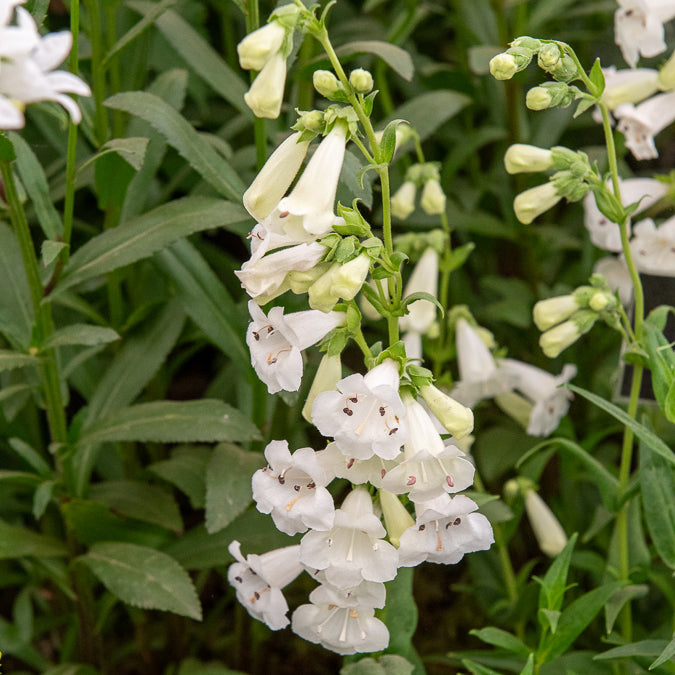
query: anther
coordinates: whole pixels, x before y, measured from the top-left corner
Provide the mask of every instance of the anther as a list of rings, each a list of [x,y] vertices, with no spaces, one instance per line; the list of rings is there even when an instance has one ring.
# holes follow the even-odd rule
[[[385,406],[380,406],[379,411],[380,416],[384,416],[385,414]]]
[[[455,525],[456,526],[461,524],[461,519],[462,518],[458,517],[453,521],[453,525]]]
[[[301,490],[301,486],[299,485],[294,485],[293,488],[296,492],[299,492]]]
[[[390,430],[388,435],[390,436],[394,434],[398,431],[398,427],[395,427]]]
[[[411,475],[408,480],[407,483],[408,486],[411,486],[415,484],[416,482],[416,477]]]
[[[347,469],[351,469],[355,462],[355,458],[350,458],[347,465]]]
[[[347,407],[345,407],[342,412],[349,416],[351,416],[353,415],[353,411]]]
[[[447,475],[446,477],[446,481],[449,487],[454,487],[454,483],[450,475]]]

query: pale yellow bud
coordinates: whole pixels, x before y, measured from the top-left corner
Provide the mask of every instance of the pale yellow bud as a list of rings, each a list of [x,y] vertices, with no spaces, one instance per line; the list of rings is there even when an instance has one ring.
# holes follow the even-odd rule
[[[338,381],[342,379],[342,368],[340,355],[336,355],[330,356],[325,354],[320,363],[306,400],[302,410],[302,415],[307,422],[312,423],[311,411],[315,398],[322,392],[335,390]]]
[[[606,293],[598,292],[591,297],[589,301],[589,306],[593,311],[599,312],[606,308],[609,303],[609,299]]]
[[[416,188],[414,183],[410,181],[405,181],[391,198],[391,210],[393,215],[397,218],[404,220],[414,211],[415,203]]]
[[[573,295],[565,295],[539,301],[534,305],[533,312],[533,316],[534,322],[539,330],[545,331],[562,322],[569,318],[575,312],[579,309],[579,305],[576,299]]]
[[[513,144],[508,148],[504,158],[505,170],[510,174],[545,171],[553,165],[552,150],[525,144]]]
[[[286,33],[285,29],[278,23],[273,21],[247,35],[237,46],[237,50],[241,67],[246,70],[261,70],[274,53],[278,52],[282,45]]]
[[[420,393],[431,410],[441,423],[455,438],[459,439],[470,434],[473,429],[474,421],[473,414],[471,409],[461,404],[443,392],[433,385],[426,385],[420,388]]]
[[[277,51],[266,63],[252,84],[248,92],[243,96],[247,105],[258,118],[276,119],[279,115],[284,93],[286,73],[286,59]]]
[[[332,72],[325,70],[318,70],[313,73],[313,84],[317,92],[323,96],[330,98],[338,92],[342,91],[343,87],[337,78]]]
[[[548,506],[535,490],[528,490],[525,494],[525,506],[528,517],[539,546],[543,553],[551,557],[557,556],[563,549],[568,541],[561,524]]]
[[[415,525],[415,521],[407,511],[396,495],[384,490],[379,490],[380,503],[384,517],[386,529],[391,543],[398,548],[400,544],[400,537],[406,530]]]
[[[522,224],[529,224],[538,216],[554,206],[561,198],[552,182],[549,182],[524,191],[515,198],[513,206],[516,217]]]
[[[526,105],[528,109],[536,111],[548,109],[552,104],[553,98],[547,88],[541,87],[533,87],[527,92],[526,99]]]
[[[438,180],[432,179],[427,181],[424,185],[420,204],[425,213],[432,215],[439,215],[445,212],[446,196]]]
[[[576,322],[572,320],[568,320],[541,334],[539,342],[540,346],[545,355],[551,358],[557,357],[562,351],[575,342],[582,335]]]
[[[512,78],[518,71],[516,60],[511,54],[501,53],[492,58],[489,63],[490,72],[495,79],[502,80],[507,80]]]
[[[373,89],[374,83],[372,75],[369,71],[362,69],[355,69],[350,73],[349,82],[356,92],[363,94],[368,94]]]

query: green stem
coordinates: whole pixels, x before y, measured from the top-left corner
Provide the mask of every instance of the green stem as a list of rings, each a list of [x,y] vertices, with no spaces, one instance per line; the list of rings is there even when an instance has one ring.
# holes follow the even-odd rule
[[[95,108],[94,128],[97,141],[100,147],[108,140],[109,130],[107,112],[103,105],[106,95],[105,70],[102,63],[103,59],[102,21],[98,0],[84,0],[88,10],[89,28],[89,35],[92,49],[91,58],[93,93]]]
[[[267,148],[265,124],[265,119],[256,117],[254,123],[254,137],[256,152],[256,165],[258,170],[262,169],[267,159]],[[260,25],[259,6],[258,0],[246,0],[246,29],[248,34],[258,29]],[[249,76],[252,83],[257,74],[253,72]]]
[[[363,335],[360,324],[357,329],[352,332],[352,336],[354,340],[357,344],[363,353],[366,360],[372,359],[372,353]]]

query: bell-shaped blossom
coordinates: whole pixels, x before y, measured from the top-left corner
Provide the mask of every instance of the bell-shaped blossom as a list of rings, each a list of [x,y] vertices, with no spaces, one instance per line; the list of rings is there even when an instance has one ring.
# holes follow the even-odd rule
[[[403,460],[386,474],[382,482],[383,488],[396,494],[407,493],[411,501],[418,503],[433,499],[445,493],[458,492],[472,485],[475,470],[473,465],[457,447],[451,444],[446,445],[434,425],[429,415],[420,403],[408,395],[405,400],[409,430],[409,438],[404,447]]]
[[[528,517],[539,546],[543,553],[551,557],[557,556],[563,549],[568,541],[561,524],[548,506],[535,490],[531,489],[525,492],[525,506]]]
[[[278,549],[261,555],[249,554],[245,559],[241,552],[240,542],[233,540],[227,549],[236,561],[228,569],[228,581],[235,588],[238,600],[253,618],[265,622],[271,630],[278,630],[288,625],[289,621],[286,615],[289,608],[281,590],[298,576],[303,570],[299,557],[299,545]]]
[[[286,30],[278,21],[272,21],[250,33],[237,45],[237,49],[240,65],[242,69],[260,71],[273,55],[280,50],[286,35]]]
[[[634,157],[639,160],[655,159],[659,156],[654,141],[656,135],[675,120],[675,91],[654,96],[636,106],[629,104],[623,104],[615,109],[614,114],[618,121],[617,128],[624,134],[626,147],[630,149]]]
[[[248,308],[253,320],[248,326],[246,338],[251,354],[251,362],[259,378],[267,385],[270,394],[283,390],[296,392],[300,385],[303,367],[301,351],[316,343],[345,321],[345,313],[326,313],[315,310],[302,311],[284,315],[283,307],[273,307],[267,316],[254,301],[249,301]]]
[[[404,220],[414,211],[415,207],[416,186],[414,182],[410,181],[405,181],[398,189],[391,198],[391,211],[394,216],[399,219]]]
[[[636,224],[633,231],[633,238],[630,245],[637,268],[641,272],[657,275],[675,276],[675,217],[672,217],[657,227],[652,219],[646,219]]]
[[[262,118],[275,119],[279,117],[284,94],[287,69],[286,58],[281,52],[275,52],[265,64],[260,72],[244,95],[244,99],[247,105],[257,117]]]
[[[333,526],[335,511],[332,497],[325,486],[334,478],[319,460],[313,449],[308,447],[298,449],[291,455],[287,440],[270,442],[264,451],[268,466],[255,472],[252,479],[252,492],[259,511],[271,515],[277,528],[288,535],[304,532],[309,528],[317,530],[328,530]]]
[[[269,157],[267,161],[243,196],[243,203],[248,212],[259,222],[266,218],[286,193],[300,168],[307,152],[309,141],[300,140],[301,132],[296,132],[284,140]]]
[[[388,471],[397,465],[396,460],[387,460],[375,455],[367,459],[360,459],[346,455],[339,449],[336,443],[329,443],[325,450],[319,452],[321,462],[329,473],[333,474],[338,478],[343,478],[355,485],[369,483],[378,488],[382,487],[382,482]]]
[[[584,199],[584,221],[592,242],[596,246],[608,251],[619,252],[622,248],[619,228],[617,224],[611,222],[598,208],[593,194],[589,192]],[[650,207],[667,193],[667,185],[657,180],[649,178],[631,178],[620,180],[620,185],[622,204],[626,206],[639,201],[638,213]]]
[[[437,251],[430,246],[424,252],[415,266],[404,291],[404,297],[419,292],[425,292],[434,297],[437,297],[438,283],[439,257]],[[420,299],[411,303],[407,306],[408,314],[399,318],[399,326],[402,332],[412,331],[423,335],[430,329],[436,318],[436,306],[432,301]]]
[[[318,146],[290,194],[286,197],[282,198],[265,222],[266,228],[272,231],[283,233],[298,241],[311,241],[330,232],[335,221],[334,206],[338,182],[344,158],[347,132],[343,124],[337,123]]]
[[[664,24],[675,17],[675,6],[670,0],[618,0],[619,7],[616,11],[614,24],[615,32],[615,42],[621,49],[624,59],[631,67],[635,67],[640,55],[644,57],[653,57],[665,51],[666,45],[664,38]]]
[[[365,582],[355,587],[347,589],[337,589],[327,584],[323,584],[314,590],[309,597],[311,604],[303,604],[295,610],[292,616],[292,630],[301,637],[311,642],[320,644],[325,648],[342,655],[380,651],[386,648],[389,642],[389,633],[384,623],[374,616],[374,609],[384,606],[385,592],[383,585]]]
[[[420,204],[425,213],[429,215],[439,215],[445,212],[446,200],[446,196],[439,181],[434,178],[426,181],[423,188]]]
[[[489,549],[494,540],[492,528],[486,517],[475,512],[478,507],[473,501],[461,494],[452,498],[448,495],[443,495],[433,500],[417,506],[416,524],[404,532],[400,537],[399,558],[401,566],[415,566],[424,561],[445,564],[454,564],[460,561],[466,553]]]
[[[339,588],[347,589],[356,586],[362,581],[385,582],[395,578],[398,565],[398,555],[396,549],[382,538],[386,536],[386,531],[380,520],[374,513],[371,497],[364,488],[355,488],[345,499],[340,509],[336,509],[334,525],[329,531],[311,531],[304,535],[300,544],[300,560],[308,569],[324,571],[327,582]]]
[[[486,398],[490,398],[507,391],[511,388],[510,384],[504,373],[498,369],[494,358],[477,331],[465,320],[461,318],[456,321],[456,343],[460,380],[456,385],[452,393],[454,398],[470,408],[474,407],[478,402]]]
[[[498,367],[506,373],[508,378],[512,381],[514,388],[528,398],[532,405],[526,431],[529,435],[538,436],[548,436],[556,429],[560,421],[567,413],[573,394],[562,386],[576,375],[576,366],[569,364],[565,365],[562,372],[559,376],[554,376],[547,372],[532,365],[512,359],[502,359]]]
[[[529,189],[517,195],[514,201],[513,206],[516,217],[522,224],[529,224],[538,216],[553,207],[563,197],[558,192],[553,182],[549,182]]]
[[[399,383],[398,365],[392,360],[387,359],[364,375],[354,373],[337,383],[338,391],[324,392],[316,397],[312,410],[313,422],[324,436],[333,438],[340,451],[346,455],[360,459],[367,459],[375,455],[385,459],[395,459],[408,435],[405,416],[405,408],[398,393]]]

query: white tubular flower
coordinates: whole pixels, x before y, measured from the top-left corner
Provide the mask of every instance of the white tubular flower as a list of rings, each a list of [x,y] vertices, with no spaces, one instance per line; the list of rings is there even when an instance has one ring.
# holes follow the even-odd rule
[[[513,203],[514,212],[518,220],[524,224],[529,224],[537,217],[554,206],[562,197],[557,191],[555,185],[550,181],[541,185],[528,189],[516,196]]]
[[[614,292],[618,292],[620,301],[624,307],[628,307],[632,299],[633,291],[632,281],[627,267],[625,261],[622,257],[608,256],[597,261],[593,271],[603,275],[610,289]]]
[[[333,526],[335,511],[332,497],[325,486],[332,480],[333,476],[325,470],[312,448],[300,448],[291,455],[289,451],[288,442],[284,440],[270,442],[264,451],[268,466],[255,472],[252,479],[252,493],[260,513],[271,514],[275,524],[279,530],[289,535],[304,532],[310,527],[316,530],[328,530]]]
[[[265,64],[244,97],[245,102],[255,115],[260,118],[275,119],[279,116],[284,93],[287,68],[286,59],[280,52],[276,52]]]
[[[404,220],[415,210],[415,205],[416,185],[411,181],[405,181],[398,189],[391,198],[391,207],[392,215],[399,219]]]
[[[515,174],[544,171],[552,167],[553,162],[551,150],[530,145],[524,144],[513,144],[507,150],[504,157],[504,162],[506,170],[509,174]]]
[[[273,55],[279,52],[286,35],[286,30],[279,22],[273,21],[247,35],[237,46],[239,62],[242,69],[260,71]]]
[[[534,436],[549,436],[557,427],[561,419],[566,415],[573,396],[571,392],[560,385],[567,383],[575,375],[577,370],[574,365],[566,364],[560,376],[554,376],[543,370],[529,364],[512,359],[501,359],[499,367],[514,383],[514,388],[526,396],[533,405],[526,430],[527,434]]]
[[[302,415],[308,422],[312,423],[311,412],[314,401],[317,395],[322,392],[334,390],[338,381],[342,379],[342,368],[341,359],[339,354],[332,355],[324,354],[318,368],[306,400],[302,410]]]
[[[355,485],[369,483],[378,488],[382,487],[382,482],[388,471],[397,465],[396,460],[386,460],[376,455],[366,459],[359,459],[343,454],[335,443],[329,443],[325,450],[317,453],[322,464],[328,472],[339,478],[343,478]]]
[[[476,331],[465,319],[459,318],[456,324],[456,336],[457,354],[460,379],[453,390],[452,397],[472,409],[481,400],[492,397],[510,390],[510,384],[502,372],[498,370],[495,360],[490,351]]]
[[[300,141],[301,132],[296,132],[287,138],[276,148],[243,196],[243,203],[249,214],[259,222],[265,219],[283,197],[293,181],[302,164],[310,141]]]
[[[675,276],[675,217],[672,217],[656,227],[652,219],[646,219],[636,224],[633,231],[634,235],[630,244],[634,259],[639,271],[650,274],[669,276]]]
[[[272,231],[285,233],[299,241],[315,239],[330,232],[335,221],[336,217],[333,211],[337,187],[344,158],[347,133],[344,125],[338,123],[320,143],[291,193],[280,201],[265,223],[266,227]]]
[[[618,70],[613,66],[603,70],[606,85],[602,95],[603,100],[611,111],[622,104],[627,103],[635,104],[655,94],[660,89],[659,78],[659,71],[647,68],[627,69]]]
[[[451,433],[457,440],[462,439],[473,431],[474,419],[471,409],[463,405],[434,386],[430,384],[420,387],[420,393],[434,415],[447,431]]]
[[[454,564],[460,561],[466,553],[489,549],[494,540],[492,528],[486,517],[481,514],[474,513],[478,507],[473,501],[462,495],[452,498],[448,495],[442,495],[434,500],[418,505],[416,524],[401,534],[399,552],[400,566],[413,567],[424,561],[443,564]]]
[[[404,297],[417,292],[425,292],[435,297],[437,296],[439,259],[437,251],[430,246],[425,251],[415,266],[404,291]],[[425,334],[436,320],[436,305],[430,301],[421,299],[413,302],[407,307],[409,313],[399,319],[399,326],[402,332],[411,331],[421,334]]]
[[[383,489],[398,494],[407,493],[411,501],[418,503],[433,499],[445,493],[454,493],[465,489],[473,483],[474,466],[456,446],[450,444],[446,445],[434,425],[428,413],[415,399],[408,395],[404,400],[407,411],[409,431],[409,439],[404,446],[403,461],[387,473],[382,482]]]
[[[393,459],[399,454],[402,444],[407,440],[408,430],[405,415],[406,411],[398,392],[399,382],[398,366],[393,360],[388,359],[365,374],[353,374],[337,383],[338,391],[320,393],[316,398],[312,410],[313,422],[324,436],[335,438],[336,446],[346,455],[360,459],[368,459],[374,455],[387,459]]]
[[[423,361],[422,337],[421,334],[414,331],[407,331],[400,336],[404,346],[406,357],[410,360],[414,360]]]
[[[389,633],[384,623],[374,616],[374,608],[384,606],[385,596],[384,585],[364,582],[355,588],[346,590],[333,588],[328,585],[321,585],[308,596],[312,604],[302,605],[295,610],[292,616],[292,630],[302,638],[342,655],[380,651],[389,645]]]
[[[387,532],[390,540],[393,545],[397,547],[400,545],[400,536],[410,527],[414,526],[415,522],[401,502],[399,498],[394,494],[385,490],[380,490],[378,494]]]
[[[535,490],[530,489],[525,492],[525,506],[528,517],[541,551],[550,557],[555,557],[562,551],[568,541],[561,524],[551,510]]]
[[[435,179],[431,179],[426,181],[423,188],[420,204],[423,210],[429,215],[439,215],[445,212],[446,200],[446,196],[439,181]]]
[[[299,545],[279,549],[260,555],[251,554],[244,558],[240,549],[240,543],[234,539],[228,547],[229,552],[237,560],[228,569],[228,581],[235,588],[238,600],[253,618],[265,622],[271,630],[280,630],[290,623],[286,615],[289,608],[281,590],[298,576],[304,570],[299,560]]]
[[[366,253],[361,253],[355,258],[343,264],[336,263],[331,266],[328,271],[315,282],[308,290],[310,307],[326,312],[330,311],[341,298],[348,301],[353,299],[357,295],[365,281],[370,269],[371,259]]]
[[[634,157],[639,160],[655,159],[659,156],[654,141],[656,135],[675,120],[675,91],[653,96],[637,106],[630,104],[623,104],[613,112],[618,121],[617,129],[625,135],[625,144],[631,151]]]
[[[253,320],[249,325],[246,338],[251,354],[251,362],[259,378],[267,385],[270,394],[283,390],[296,392],[300,385],[303,370],[301,351],[316,343],[345,321],[344,313],[325,313],[313,310],[292,313],[284,316],[282,307],[273,307],[267,316],[254,301],[249,301],[248,308]]]
[[[540,331],[544,331],[566,320],[580,308],[579,303],[574,295],[568,294],[569,295],[559,296],[538,301],[533,308],[533,315],[534,323]]]
[[[585,224],[593,244],[602,249],[619,253],[622,249],[619,227],[600,212],[596,204],[593,194],[589,192],[583,199]],[[622,202],[624,206],[640,201],[637,213],[649,208],[665,195],[667,191],[667,185],[657,180],[649,178],[632,178],[620,180]]]
[[[310,530],[302,539],[300,545],[300,560],[308,569],[324,571],[326,580],[331,584],[339,588],[346,589],[356,586],[363,581],[384,582],[395,578],[398,565],[398,555],[395,547],[383,539],[387,534],[380,520],[373,512],[372,500],[366,489],[356,488],[347,496],[340,509],[335,510],[335,519],[333,528],[326,532]]]
[[[3,0],[0,4],[0,58],[11,59],[26,56],[37,46],[40,40],[40,35],[34,20],[29,12],[20,7],[16,9],[17,25],[9,25],[15,9],[19,4],[23,4],[24,0]]]
[[[618,0],[619,8],[615,13],[615,42],[621,49],[624,59],[631,67],[635,67],[640,55],[644,57],[653,57],[665,51],[666,45],[664,38],[664,23],[675,17],[675,6],[670,0]]]

